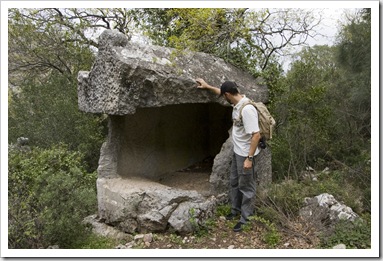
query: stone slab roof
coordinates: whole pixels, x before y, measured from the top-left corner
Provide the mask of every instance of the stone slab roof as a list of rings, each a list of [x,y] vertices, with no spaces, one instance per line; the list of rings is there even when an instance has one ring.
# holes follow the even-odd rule
[[[168,48],[129,42],[126,36],[115,30],[105,30],[101,35],[99,41],[99,50],[94,64],[89,72],[81,71],[78,75],[78,101],[80,110],[92,113],[104,113],[112,115],[119,115],[134,114],[137,108],[157,107],[175,104],[192,103],[205,103],[216,102],[226,106],[227,102],[206,90],[197,89],[196,78],[202,78],[211,85],[219,87],[226,80],[234,81],[238,84],[240,92],[257,101],[267,102],[268,96],[267,86],[259,84],[258,79],[217,57],[202,52],[183,52]]]

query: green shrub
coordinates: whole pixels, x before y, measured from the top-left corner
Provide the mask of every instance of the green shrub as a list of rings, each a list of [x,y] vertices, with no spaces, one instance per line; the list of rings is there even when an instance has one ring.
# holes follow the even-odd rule
[[[278,183],[271,184],[266,190],[261,193],[258,193],[258,207],[262,209],[263,206],[269,206],[286,214],[291,215],[297,215],[299,210],[303,205],[303,201],[305,197],[313,197],[323,193],[328,193],[334,196],[339,201],[352,208],[356,213],[361,214],[368,208],[369,202],[366,195],[370,192],[369,188],[362,189],[349,180],[349,173],[346,171],[334,171],[326,174],[322,172],[318,177],[318,181],[304,181],[288,180]]]
[[[81,151],[87,164],[88,171],[93,171],[97,168],[100,149],[106,134],[106,125],[105,116],[85,113],[78,109],[77,88],[77,80],[70,80],[62,74],[52,72],[50,73],[44,73],[44,77],[28,77],[19,87],[18,93],[10,92],[9,113],[8,117],[9,127],[9,143],[14,143],[21,136],[29,138],[29,144],[43,148],[49,149],[50,147],[59,143],[66,143],[71,150]],[[74,73],[74,79],[78,73]],[[42,82],[41,78],[45,78]]]
[[[359,215],[361,215],[368,212],[370,202],[368,198],[369,189],[363,189],[357,186],[352,182],[349,181],[349,175],[347,171],[335,171],[326,174],[322,173],[318,176],[318,181],[306,181],[286,180],[277,184],[271,184],[267,189],[257,192],[256,207],[257,214],[270,221],[283,226],[287,220],[292,220],[299,215],[299,211],[303,206],[305,197],[313,197],[323,193],[328,193],[334,196],[336,200],[343,203],[348,206]]]
[[[96,191],[95,182],[97,173],[87,173],[83,167],[83,158],[80,153],[69,151],[66,145],[60,145],[47,149],[34,148],[30,151],[22,152],[16,149],[9,149],[9,165],[8,192],[9,204],[8,208],[9,216],[9,248],[37,248],[55,244],[63,248],[72,248],[72,243],[87,235],[88,231],[82,223],[84,217],[97,211]]]
[[[262,205],[258,207],[257,210],[258,215],[266,219],[267,220],[271,220],[269,221],[277,223],[281,224],[283,219],[282,217],[281,219],[281,212],[274,208],[268,205]]]
[[[363,193],[362,189],[349,180],[348,173],[347,171],[335,171],[327,174],[322,173],[319,177],[318,182],[310,184],[309,190],[311,195],[318,195],[324,193],[328,193],[334,196],[336,200],[343,203],[353,209],[353,211],[361,215],[364,208],[363,207]]]
[[[347,248],[351,248],[364,249],[371,248],[371,226],[370,221],[366,221],[361,219],[358,219],[352,222],[345,220],[340,220],[335,227],[334,232],[328,237],[322,235],[321,238],[321,245],[320,243],[321,248],[331,248],[338,244],[345,244]]]
[[[73,243],[73,248],[82,249],[112,249],[116,247],[118,245],[125,242],[120,242],[119,240],[113,239],[106,237],[94,234],[95,233],[89,233],[87,237],[83,238],[82,238],[76,242]]]
[[[190,209],[189,210],[189,221],[193,229],[193,233],[198,237],[203,237],[207,235],[208,235],[209,230],[216,226],[216,221],[211,218],[209,218],[205,220],[201,223],[200,224],[196,214],[196,209],[192,208]]]
[[[258,207],[262,214],[268,215],[267,219],[272,220],[275,222],[278,217],[273,215],[277,212],[285,216],[294,216],[298,214],[299,210],[303,205],[303,200],[307,195],[306,185],[293,180],[289,180],[278,184],[271,184],[266,191],[258,194],[256,205],[260,205]]]
[[[217,217],[229,215],[231,212],[231,206],[227,204],[223,205],[221,205],[217,206],[216,213],[216,215]]]
[[[278,231],[275,226],[275,224],[266,219],[259,216],[253,216],[249,217],[250,220],[254,220],[261,223],[266,229],[266,233],[265,231],[262,235],[262,240],[270,247],[274,247],[280,242],[281,238],[281,237]]]

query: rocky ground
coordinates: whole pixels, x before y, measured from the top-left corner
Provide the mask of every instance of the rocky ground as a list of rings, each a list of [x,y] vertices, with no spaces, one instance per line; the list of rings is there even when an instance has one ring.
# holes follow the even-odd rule
[[[177,235],[173,233],[153,233],[136,235],[133,241],[129,242],[124,245],[120,245],[116,248],[134,248],[157,249],[272,249],[308,249],[317,248],[319,241],[314,235],[314,232],[309,230],[300,224],[295,224],[297,231],[278,231],[278,236],[279,240],[273,240],[272,235],[268,234],[268,230],[264,224],[258,221],[253,221],[240,232],[234,232],[233,228],[237,221],[228,221],[222,216],[211,222],[208,229],[203,229],[192,234],[184,235]],[[272,244],[277,241],[277,244]]]

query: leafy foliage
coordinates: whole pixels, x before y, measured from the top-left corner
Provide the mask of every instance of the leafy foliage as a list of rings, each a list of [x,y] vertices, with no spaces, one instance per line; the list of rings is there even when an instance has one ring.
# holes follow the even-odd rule
[[[361,164],[360,157],[370,150],[370,87],[370,67],[367,63],[358,74],[352,70],[339,59],[339,53],[344,53],[351,50],[344,49],[344,44],[333,47],[319,46],[303,50],[296,59],[286,77],[280,84],[282,90],[280,99],[275,104],[276,117],[279,121],[275,143],[277,148],[273,158],[277,173],[277,178],[282,178],[286,169],[288,176],[294,176],[298,179],[298,173],[307,166],[322,168],[330,162],[341,162],[346,165],[355,167],[362,172],[369,169],[365,164]],[[344,27],[346,32],[352,24]],[[366,42],[370,39],[362,37]],[[287,156],[285,150],[289,151]]]
[[[347,248],[356,249],[366,249],[371,248],[371,226],[370,222],[365,221],[361,219],[357,219],[357,220],[353,222],[349,222],[342,220],[337,224],[334,231],[332,235],[328,237],[326,236],[321,236],[321,248],[331,248],[338,244],[345,244]]]
[[[216,211],[216,216],[218,217],[222,216],[226,216],[230,214],[231,213],[231,209],[230,205],[226,204],[222,205],[218,205]]]
[[[84,238],[74,243],[73,248],[80,249],[112,249],[124,242],[120,242],[120,240],[109,238],[92,233],[84,239]]]
[[[88,69],[93,61],[93,53],[85,39],[80,40],[78,36],[84,29],[84,24],[75,22],[60,15],[59,10],[53,9],[9,9],[9,16],[8,34],[9,38],[9,80],[11,84],[17,87],[25,80],[34,79],[43,83],[49,80],[50,72],[54,71],[61,74],[74,84],[76,81],[78,71]],[[73,22],[72,26],[63,26],[64,20]]]
[[[281,237],[276,228],[275,224],[259,216],[252,216],[248,218],[251,220],[253,220],[259,222],[265,226],[266,230],[266,231],[262,236],[263,240],[267,245],[271,247],[275,247],[280,241],[281,239]]]
[[[307,197],[313,197],[323,193],[328,193],[334,196],[338,201],[342,202],[351,208],[359,215],[368,212],[371,204],[365,199],[364,188],[353,182],[348,172],[343,170],[326,173],[321,173],[317,174],[318,178],[316,182],[305,180],[300,181],[292,179],[279,182],[272,184],[264,191],[257,193],[257,199],[256,203],[259,214],[266,219],[279,225],[285,225],[288,220],[292,220],[299,215],[299,211],[304,205],[304,199]]]
[[[201,237],[208,235],[209,230],[216,226],[215,221],[212,219],[211,218],[206,220],[202,223],[199,223],[198,217],[197,217],[196,213],[198,210],[197,210],[193,208],[189,209],[189,221],[192,227],[193,227],[193,234],[200,238]]]
[[[371,133],[371,47],[371,9],[361,9],[356,15],[350,18],[349,24],[345,25],[339,35],[339,40],[338,59],[342,67],[346,73],[344,79],[342,79],[343,87],[341,90],[347,95],[345,117],[350,127],[354,128],[354,134],[360,136],[366,140],[370,139]]]
[[[78,150],[85,154],[89,169],[95,169],[97,165],[99,150],[103,141],[106,129],[101,117],[87,114],[79,111],[77,107],[77,99],[76,86],[65,78],[56,73],[53,73],[44,84],[32,79],[22,85],[22,92],[12,94],[12,101],[9,105],[9,142],[14,143],[18,137],[28,137],[31,145],[47,148],[53,145],[60,143],[69,144],[70,150]]]
[[[71,150],[79,150],[85,154],[89,169],[94,170],[97,166],[100,146],[103,140],[106,131],[105,124],[101,116],[88,115],[79,111],[77,101],[77,75],[80,70],[87,70],[91,67],[94,57],[93,51],[89,48],[90,43],[84,37],[81,32],[90,25],[88,20],[78,23],[63,15],[72,12],[79,14],[80,10],[68,10],[61,12],[57,9],[9,9],[9,77],[10,81],[9,104],[9,143],[14,143],[19,136],[28,137],[31,145],[47,148],[55,144],[62,143],[69,144]]]
[[[258,193],[256,202],[257,208],[257,216],[269,221],[276,226],[283,232],[301,234],[310,241],[318,241],[318,247],[323,248],[331,248],[336,245],[341,243],[345,244],[348,248],[371,248],[371,230],[370,217],[368,213],[369,209],[369,203],[362,200],[365,192],[358,184],[354,184],[347,171],[337,171],[335,172],[323,173],[319,174],[317,182],[289,180],[270,185],[267,190]],[[321,226],[315,227],[316,224],[300,224],[297,228],[296,221],[299,214],[299,210],[303,207],[304,198],[316,196],[323,193],[328,193],[332,195],[339,201],[352,208],[353,211],[364,218],[353,222],[342,220],[336,223],[335,227],[321,229]],[[318,233],[321,235],[317,238]]]
[[[283,50],[292,46],[304,44],[307,38],[314,35],[314,31],[320,19],[315,19],[311,10],[277,9],[273,10],[263,9],[259,11],[244,8],[226,9],[204,8],[200,9],[190,8],[171,8],[169,9],[143,9],[135,10],[136,20],[155,44],[177,48],[204,52],[213,54],[239,67],[255,73],[265,70],[276,54],[283,54]]]
[[[339,60],[343,66],[344,66],[349,70],[356,73],[365,72],[370,70],[371,60],[371,54],[370,56],[371,48],[371,9],[361,9],[357,15],[349,17],[350,21],[343,29],[340,33],[338,38],[339,44],[340,49],[338,55]]]
[[[87,173],[84,169],[82,155],[76,152],[72,152],[65,146],[59,145],[46,150],[34,147],[31,151],[20,152],[17,148],[9,149],[9,165],[8,192],[9,248],[33,248],[46,247],[53,244],[57,244],[63,248],[70,248],[75,241],[85,237],[87,233],[86,227],[82,223],[83,218],[96,210],[95,173]]]
[[[331,139],[334,131],[334,108],[329,97],[329,93],[338,75],[335,69],[334,62],[328,62],[333,60],[334,54],[334,48],[323,46],[316,46],[316,47],[304,50],[293,64],[291,69],[280,85],[280,97],[275,103],[273,108],[279,121],[276,138],[272,145],[276,146],[274,150],[273,165],[278,174],[277,179],[287,174],[288,177],[299,178],[299,172],[309,166],[318,167],[322,167],[320,159],[324,159],[332,147]]]

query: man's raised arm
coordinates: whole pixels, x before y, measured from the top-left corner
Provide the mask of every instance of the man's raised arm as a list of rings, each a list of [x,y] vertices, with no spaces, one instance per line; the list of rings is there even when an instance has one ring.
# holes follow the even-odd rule
[[[196,78],[196,81],[198,84],[197,88],[202,89],[207,89],[218,95],[222,94],[221,93],[220,89],[216,87],[210,85],[205,82],[202,78],[198,78],[197,80]]]

